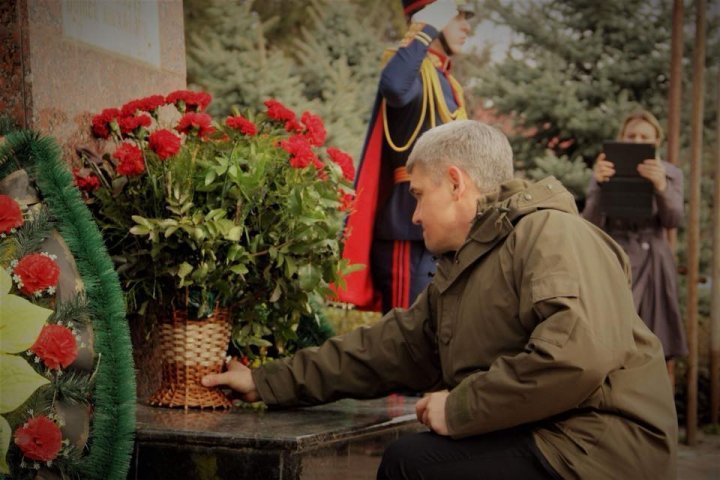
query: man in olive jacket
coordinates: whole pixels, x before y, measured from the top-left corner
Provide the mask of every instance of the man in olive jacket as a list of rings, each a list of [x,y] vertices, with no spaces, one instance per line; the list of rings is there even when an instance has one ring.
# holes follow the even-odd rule
[[[505,136],[493,127],[469,120],[457,121],[427,131],[416,144],[407,165],[417,206],[412,220],[422,226],[425,244],[438,258],[437,272],[432,282],[408,310],[392,310],[377,324],[359,329],[252,371],[234,360],[226,373],[205,377],[206,386],[226,384],[250,399],[283,406],[319,404],[345,397],[364,398],[379,397],[402,387],[427,393],[416,405],[418,419],[432,431],[402,437],[386,450],[377,478],[492,478],[673,479],[676,471],[677,419],[660,343],[635,313],[626,255],[605,233],[579,217],[573,198],[554,177],[532,184],[512,178],[512,152]]]

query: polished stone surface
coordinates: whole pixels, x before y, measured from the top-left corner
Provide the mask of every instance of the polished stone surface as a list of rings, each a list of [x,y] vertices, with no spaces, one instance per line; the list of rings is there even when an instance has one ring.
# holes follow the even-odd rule
[[[291,479],[372,478],[385,446],[400,435],[423,430],[413,414],[416,398],[393,395],[384,399],[362,401],[344,400],[317,407],[282,410],[252,411],[248,410],[216,411],[187,411],[138,405],[136,449],[130,478],[144,479],[171,478]]]

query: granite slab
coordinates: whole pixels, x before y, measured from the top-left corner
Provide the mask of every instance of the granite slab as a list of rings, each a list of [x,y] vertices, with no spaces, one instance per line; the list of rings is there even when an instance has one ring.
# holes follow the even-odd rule
[[[342,476],[343,480],[373,478],[385,447],[400,435],[425,430],[415,419],[414,405],[417,398],[394,395],[374,400],[342,400],[322,406],[292,409],[257,411],[238,409],[227,411],[204,411],[161,408],[138,404],[136,446],[130,478],[139,479],[172,478],[195,479],[328,479]]]

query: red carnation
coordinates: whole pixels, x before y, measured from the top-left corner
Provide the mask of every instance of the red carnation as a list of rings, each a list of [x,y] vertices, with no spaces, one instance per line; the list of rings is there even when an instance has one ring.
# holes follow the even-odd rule
[[[273,99],[264,101],[264,103],[268,111],[268,117],[273,120],[276,120],[281,122],[285,122],[285,130],[288,132],[294,132],[299,133],[304,130],[302,126],[298,121],[294,112],[286,107],[281,103]]]
[[[152,120],[148,115],[143,114],[136,116],[122,117],[118,119],[118,124],[120,128],[121,133],[124,135],[132,133],[142,127],[150,127]]]
[[[0,235],[9,233],[14,229],[22,226],[24,222],[22,212],[18,203],[13,198],[6,195],[0,195]]]
[[[77,357],[77,343],[72,331],[68,328],[64,326],[55,324],[49,324],[44,326],[34,344],[31,346],[30,351],[39,357],[49,369],[67,368]]]
[[[59,452],[62,446],[62,434],[60,429],[56,423],[46,416],[38,416],[30,419],[21,427],[16,430],[14,434],[14,442],[20,449],[26,458],[36,461],[47,462],[55,459]]]
[[[132,116],[138,111],[142,111],[151,113],[158,108],[165,105],[165,98],[161,95],[152,95],[152,96],[130,101],[121,107],[121,115],[126,116]]]
[[[175,104],[180,112],[191,111],[195,111],[200,112],[205,110],[212,100],[212,96],[205,92],[195,92],[187,90],[179,90],[169,94],[164,100],[169,104]]]
[[[269,99],[264,102],[264,104],[267,108],[268,113],[268,117],[272,119],[285,122],[291,120],[296,120],[296,116],[294,112],[286,107],[278,101],[273,99]]]
[[[108,108],[110,109],[105,109],[99,114],[93,117],[92,122],[92,131],[95,136],[99,138],[107,139],[110,135],[112,129],[110,124],[120,116],[121,114],[120,110],[116,108]]]
[[[148,138],[150,147],[163,161],[169,157],[174,155],[180,150],[181,140],[177,135],[166,129],[161,129],[152,133]]]
[[[300,135],[294,135],[288,139],[280,142],[281,148],[288,152],[290,155],[289,163],[295,168],[304,168],[316,162],[317,158],[306,138]]]
[[[305,125],[306,129],[305,135],[310,143],[315,146],[322,146],[326,139],[327,134],[322,119],[318,116],[314,115],[307,111],[302,114],[301,121]]]
[[[189,134],[192,130],[197,129],[197,134],[200,138],[204,138],[216,130],[211,125],[212,118],[208,114],[200,113],[191,113],[193,112],[184,114],[181,118],[176,128],[177,131],[181,133]]]
[[[55,261],[46,254],[37,253],[24,256],[18,262],[13,269],[14,276],[22,292],[28,295],[38,294],[49,288],[55,288],[58,283],[60,271],[59,267]]]
[[[255,124],[249,120],[239,115],[232,117],[228,117],[225,122],[228,127],[235,129],[248,136],[253,136],[257,134],[257,128]]]
[[[355,170],[352,157],[345,152],[335,147],[331,147],[327,149],[327,153],[333,161],[341,167],[344,176],[348,181],[353,182],[355,174]]]
[[[86,175],[82,175],[79,169],[75,168],[73,171],[74,181],[77,186],[81,191],[90,192],[94,191],[100,187],[100,181],[98,177],[94,175],[90,174]]]
[[[117,173],[121,175],[130,176],[134,176],[142,174],[145,170],[145,165],[141,150],[134,145],[127,143],[122,143],[111,156],[119,161],[117,168]]]

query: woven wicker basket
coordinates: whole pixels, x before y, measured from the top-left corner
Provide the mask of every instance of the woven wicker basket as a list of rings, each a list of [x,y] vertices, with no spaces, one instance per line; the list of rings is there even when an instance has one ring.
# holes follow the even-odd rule
[[[230,408],[232,403],[218,388],[207,388],[201,385],[202,376],[211,373],[220,373],[223,367],[231,332],[230,313],[228,308],[216,308],[211,317],[201,320],[188,319],[186,311],[173,309],[171,318],[166,318],[160,323],[159,342],[161,353],[162,372],[161,387],[150,398],[150,405],[173,407],[222,408]]]

